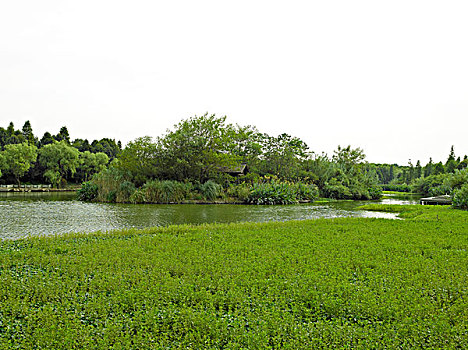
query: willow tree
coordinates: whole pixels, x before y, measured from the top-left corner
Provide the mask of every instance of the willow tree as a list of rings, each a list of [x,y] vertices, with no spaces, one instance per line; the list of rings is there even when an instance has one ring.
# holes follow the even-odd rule
[[[67,176],[73,176],[75,173],[80,163],[79,152],[76,148],[69,146],[66,141],[62,140],[62,141],[45,145],[40,149],[39,162],[45,169],[44,176],[52,185],[59,187],[64,183]]]
[[[21,184],[20,180],[26,173],[31,167],[37,159],[37,149],[35,145],[31,145],[26,142],[18,144],[10,144],[5,146],[5,150],[3,152],[3,167],[5,171],[13,175],[19,186]]]

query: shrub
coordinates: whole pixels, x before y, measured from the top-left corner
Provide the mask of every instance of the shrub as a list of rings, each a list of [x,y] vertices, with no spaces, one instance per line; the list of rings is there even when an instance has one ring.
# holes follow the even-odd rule
[[[353,198],[353,195],[348,187],[345,186],[334,179],[333,179],[329,182],[325,183],[323,190],[322,188],[323,196],[325,197],[335,199],[349,199]]]
[[[202,194],[205,199],[209,200],[213,200],[217,198],[221,193],[222,191],[222,187],[218,184],[211,180],[209,180],[203,184],[199,186],[200,193]]]
[[[412,190],[411,186],[407,184],[383,184],[382,186],[382,190],[386,191],[405,192],[411,192]]]
[[[290,204],[297,203],[296,197],[296,193],[294,189],[291,185],[284,183],[279,183],[274,182],[270,183],[260,184],[255,184],[248,198],[248,202],[252,204],[263,205],[286,204]]]
[[[369,199],[377,199],[381,198],[382,194],[382,190],[381,187],[377,186],[376,187],[372,187],[368,189],[370,197]]]
[[[231,184],[227,190],[227,195],[231,197],[237,198],[239,200],[243,202],[247,202],[248,199],[251,192],[251,186],[248,185],[244,183],[241,184],[237,185],[235,185]]]
[[[96,199],[101,202],[115,202],[117,198],[117,193],[119,192],[121,183],[125,180],[121,172],[114,168],[109,168],[99,173],[94,175],[91,182],[97,186],[98,190]]]
[[[447,175],[443,174],[433,175],[424,178],[420,178],[415,181],[412,186],[413,192],[422,193],[420,194],[433,196],[436,195],[445,194],[447,190],[446,188],[442,186]]]
[[[318,196],[318,189],[316,185],[312,184],[296,183],[294,187],[296,194],[296,199],[299,200],[308,200],[312,201],[316,199]]]
[[[116,201],[120,203],[124,202],[128,202],[131,196],[135,191],[136,190],[135,186],[132,182],[128,181],[125,181],[120,184],[119,189],[116,195]]]
[[[87,182],[83,183],[81,188],[78,192],[78,200],[85,201],[91,201],[95,199],[98,195],[98,187],[97,185],[90,182]]]
[[[454,191],[453,200],[453,206],[457,208],[464,209],[468,209],[468,184],[464,184],[461,188]]]
[[[129,201],[134,204],[141,203],[146,203],[146,200],[145,193],[142,189],[138,189],[130,196]]]
[[[146,183],[142,188],[145,194],[145,198],[147,202],[154,203],[174,203],[179,202],[185,199],[187,190],[187,186],[184,184],[176,181],[164,180],[166,181],[153,180]]]

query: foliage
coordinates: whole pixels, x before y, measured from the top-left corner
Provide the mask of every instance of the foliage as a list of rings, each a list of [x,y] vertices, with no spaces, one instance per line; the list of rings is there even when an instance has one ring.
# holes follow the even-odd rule
[[[244,183],[240,183],[242,184],[230,184],[226,192],[228,197],[234,198],[240,201],[241,202],[247,202],[249,196],[251,191],[251,185]]]
[[[128,181],[123,181],[120,185],[118,191],[116,195],[115,201],[119,203],[124,203],[129,202],[131,197],[136,190],[135,186],[132,182]]]
[[[464,169],[460,170],[457,169],[452,173],[433,175],[423,178],[416,180],[413,184],[413,190],[426,195],[434,196],[446,194],[452,194],[453,191],[459,189],[464,185],[468,183],[468,169]]]
[[[297,199],[296,194],[294,187],[286,183],[280,183],[273,182],[269,183],[254,184],[254,185],[248,198],[248,203],[259,205],[291,204],[297,203]]]
[[[145,194],[145,191],[142,189],[136,189],[134,193],[129,197],[129,202],[134,204],[138,204],[145,203],[147,202]]]
[[[35,145],[31,145],[26,142],[18,144],[10,144],[6,145],[4,150],[2,153],[3,163],[3,167],[5,171],[11,173],[14,177],[17,183],[20,184],[20,180],[24,175],[31,167],[37,158],[37,149]]]
[[[93,176],[91,183],[97,186],[98,190],[98,194],[95,200],[102,202],[115,202],[117,198],[121,198],[125,196],[118,196],[118,193],[122,188],[121,184],[127,180],[123,172],[114,167],[110,167]]]
[[[413,219],[396,220],[349,218],[255,224],[251,223],[195,226],[177,226],[86,235],[80,234],[0,242],[0,343],[5,348],[31,349],[36,348],[61,349],[79,347],[90,349],[120,348],[125,349],[176,348],[299,349],[350,348],[363,349],[398,348],[453,349],[468,348],[467,327],[468,311],[466,281],[468,261],[466,229],[467,211],[424,207]]]
[[[302,201],[312,201],[318,198],[319,192],[317,185],[312,184],[296,183],[292,185],[296,194],[296,199]]]
[[[412,187],[409,185],[405,183],[403,184],[399,184],[392,183],[388,184],[385,184],[381,186],[382,190],[386,191],[405,192],[412,192]]]
[[[453,206],[459,208],[464,209],[468,209],[468,183],[465,183],[460,189],[456,189],[454,192],[453,197]]]
[[[81,189],[78,191],[77,196],[78,200],[85,201],[91,201],[95,199],[98,195],[98,187],[96,184],[89,182],[84,182],[82,185]]]
[[[82,179],[86,181],[90,178],[91,175],[98,173],[104,170],[109,162],[109,158],[106,154],[101,152],[97,153],[92,153],[89,151],[83,151],[85,152],[79,153],[80,163],[78,170],[80,174]]]
[[[147,203],[175,203],[183,201],[186,197],[191,187],[190,185],[179,182],[167,180],[164,181],[154,180],[146,183],[142,188],[145,195],[144,198]]]
[[[325,183],[324,187],[322,189],[322,195],[327,198],[338,199],[349,199],[353,198],[353,195],[351,191],[348,187],[344,185],[336,179],[332,178],[329,182]]]
[[[160,175],[162,154],[159,145],[154,142],[152,138],[147,136],[148,137],[142,137],[128,143],[127,147],[119,154],[118,159],[115,166],[121,171],[128,173],[132,180],[137,186],[141,186],[147,181],[155,178]]]
[[[205,199],[209,200],[213,200],[217,198],[222,192],[222,187],[218,184],[211,180],[209,180],[203,184],[199,186],[200,193],[202,194]]]
[[[231,152],[234,147],[233,135],[235,132],[234,126],[230,124],[226,124],[226,117],[218,117],[206,114],[202,116],[190,118],[182,121],[175,126],[175,130],[169,132],[163,137],[158,140],[161,153],[161,160],[166,178],[179,181],[190,181],[203,183],[210,179],[213,179],[218,174],[220,169],[233,167],[237,165],[239,160],[238,156]]]
[[[79,156],[79,151],[73,147],[69,146],[65,140],[49,144],[42,147],[39,152],[39,162],[45,169],[44,177],[47,178],[50,183],[59,188],[63,183],[67,175],[73,176],[75,174],[76,170],[80,163]]]

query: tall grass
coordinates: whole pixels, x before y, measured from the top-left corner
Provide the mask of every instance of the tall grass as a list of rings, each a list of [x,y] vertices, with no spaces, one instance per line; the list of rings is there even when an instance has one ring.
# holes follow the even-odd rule
[[[201,185],[199,187],[200,192],[205,199],[209,200],[213,200],[217,198],[221,194],[223,190],[221,186],[213,181],[209,180],[207,181]]]
[[[145,202],[150,203],[175,203],[183,201],[186,197],[190,190],[190,185],[175,181],[166,180],[164,181],[155,180],[147,182],[142,188],[142,192],[144,193]]]

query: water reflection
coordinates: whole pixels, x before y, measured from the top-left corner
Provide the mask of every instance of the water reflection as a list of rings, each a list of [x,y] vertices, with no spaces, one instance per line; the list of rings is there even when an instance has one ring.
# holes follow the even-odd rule
[[[251,221],[259,222],[270,221],[302,220],[307,219],[345,217],[364,217],[395,218],[395,214],[363,211],[357,211],[355,207],[372,202],[366,201],[343,201],[282,206],[213,205],[138,205],[85,203],[76,201],[74,193],[0,193],[0,239],[7,239],[18,238],[30,235],[49,235],[74,232],[108,231],[113,229],[130,228],[139,228],[177,224],[224,223],[228,222]],[[410,204],[417,203],[417,198],[406,198],[386,197],[377,203],[394,204]]]

